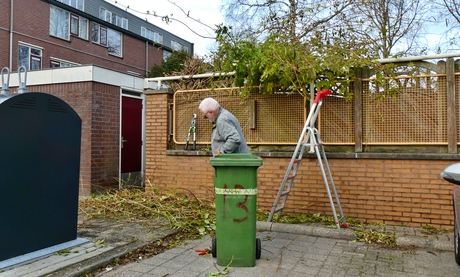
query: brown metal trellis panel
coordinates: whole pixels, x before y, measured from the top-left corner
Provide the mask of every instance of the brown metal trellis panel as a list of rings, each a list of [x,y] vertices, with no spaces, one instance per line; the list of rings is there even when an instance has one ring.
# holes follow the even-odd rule
[[[321,138],[324,145],[354,145],[355,141],[354,134],[354,109],[353,100],[347,101],[343,98],[337,97],[329,97],[325,100],[328,104],[323,107],[319,116],[318,124],[318,128],[321,134]]]
[[[446,85],[446,76],[434,75],[412,76],[398,77],[392,85],[399,86],[402,90],[393,96],[389,95],[383,96],[378,87],[375,86],[371,79],[363,80],[363,143],[370,145],[413,145],[424,144],[443,145],[447,144],[447,138]]]
[[[173,137],[176,144],[185,144],[190,123],[190,119],[193,114],[197,114],[197,144],[206,145],[210,143],[210,136],[212,126],[209,121],[201,117],[198,108],[200,101],[207,97],[213,97],[219,102],[221,106],[233,113],[239,120],[246,140],[248,144],[270,145],[296,145],[298,137],[299,130],[302,130],[306,114],[303,104],[304,100],[301,95],[293,94],[268,94],[252,93],[246,98],[241,98],[239,88],[221,88],[217,89],[210,89],[182,91],[177,91],[174,95],[174,118]],[[251,124],[250,117],[254,117],[255,120]],[[254,112],[252,107],[255,107]]]

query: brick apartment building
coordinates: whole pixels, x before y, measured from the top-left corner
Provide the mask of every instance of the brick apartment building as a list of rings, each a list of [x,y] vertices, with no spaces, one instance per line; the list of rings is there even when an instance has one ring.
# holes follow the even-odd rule
[[[80,195],[89,195],[92,189],[103,187],[118,187],[121,177],[134,179],[144,171],[144,131],[143,127],[145,99],[143,77],[151,67],[158,64],[175,50],[185,51],[193,55],[193,44],[138,17],[103,0],[0,0],[0,68],[8,68],[11,73],[11,93],[16,92],[19,67],[24,66],[27,70],[26,86],[29,92],[45,92],[59,97],[72,107],[82,119],[82,135],[80,181]]]
[[[0,0],[0,66],[9,68],[13,71],[17,71],[20,66],[25,66],[29,70],[34,70],[58,67],[65,67],[89,64],[97,65],[119,71],[144,76],[152,66],[158,64],[174,50],[184,50],[193,55],[193,44],[103,0]]]

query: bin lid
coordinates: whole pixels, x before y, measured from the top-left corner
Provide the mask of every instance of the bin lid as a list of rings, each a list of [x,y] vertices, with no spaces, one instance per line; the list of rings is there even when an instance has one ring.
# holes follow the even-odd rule
[[[451,183],[455,184],[460,185],[460,163],[456,163],[456,164],[449,165],[442,173],[441,171],[441,177],[443,177],[443,178]]]
[[[9,99],[14,96],[19,95],[21,95],[16,93],[14,94],[0,94],[0,104],[5,101]]]
[[[210,164],[213,166],[261,166],[262,164],[262,158],[259,157],[251,154],[244,154],[236,153],[234,154],[221,154],[216,157],[211,157],[210,160]]]

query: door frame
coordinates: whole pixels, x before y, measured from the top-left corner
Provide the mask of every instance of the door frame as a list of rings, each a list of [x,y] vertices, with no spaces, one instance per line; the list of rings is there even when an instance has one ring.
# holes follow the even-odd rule
[[[119,109],[120,113],[119,124],[119,162],[118,169],[119,189],[121,189],[123,181],[121,170],[122,154],[122,122],[123,112],[122,108],[123,102],[123,97],[127,97],[136,99],[140,99],[142,101],[141,120],[141,136],[142,140],[141,151],[141,169],[142,181],[141,187],[145,187],[145,181],[144,183],[145,173],[145,151],[146,144],[145,141],[146,137],[145,126],[145,117],[146,119],[145,112],[145,100],[146,98],[144,93],[121,88],[120,99],[120,105]]]

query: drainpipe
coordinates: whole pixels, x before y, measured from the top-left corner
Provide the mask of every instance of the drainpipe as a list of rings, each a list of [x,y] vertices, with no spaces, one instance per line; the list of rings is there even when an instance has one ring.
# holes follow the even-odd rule
[[[10,24],[9,31],[10,35],[9,42],[9,67],[12,71],[12,63],[13,45],[13,14],[14,14],[13,10],[14,0],[11,0],[10,3]]]
[[[149,71],[148,64],[149,66],[149,54],[148,56],[149,47],[148,40],[146,40],[146,58],[145,71],[145,75],[146,77]]]

